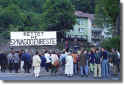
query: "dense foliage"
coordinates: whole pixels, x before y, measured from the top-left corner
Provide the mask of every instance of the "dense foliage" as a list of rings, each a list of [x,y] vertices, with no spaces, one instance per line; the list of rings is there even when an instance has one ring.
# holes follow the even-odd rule
[[[72,16],[73,10],[74,8],[75,6],[75,10],[80,10],[86,12],[93,13],[93,8],[89,6],[94,6],[93,0],[0,0],[0,31],[13,30],[40,30],[43,28],[40,28],[40,24],[44,23],[46,22],[40,21],[41,14],[42,15],[44,16],[46,13],[51,11],[50,16],[53,18],[51,19],[55,19],[55,16],[51,16],[51,15],[55,15],[56,12],[57,17],[61,15],[61,14],[58,13],[61,12],[61,13],[66,12],[63,15],[67,14]],[[49,1],[53,1],[57,3],[51,4],[49,4]],[[50,10],[46,10],[45,7],[49,9],[52,9]],[[57,6],[58,4],[58,7],[54,8],[54,6]],[[66,16],[68,20],[68,18],[70,16]],[[67,9],[66,7],[68,7],[68,10]],[[72,12],[70,11],[69,10],[72,10]],[[74,7],[72,6],[74,5]],[[65,11],[66,9],[67,11]],[[53,14],[52,12],[53,10]],[[91,4],[93,5],[90,5]],[[12,28],[14,29],[11,29]]]
[[[43,6],[43,12],[41,18],[41,24],[42,28],[44,28],[48,30],[52,30],[59,31],[65,30],[72,29],[74,24],[75,24],[76,19],[75,18],[75,14],[74,16],[75,9],[71,2],[69,1],[71,0],[46,0],[46,2]]]
[[[101,46],[109,50],[113,48],[116,48],[120,50],[120,36],[116,36],[118,37],[114,37],[109,39],[104,40],[101,44]]]
[[[15,31],[40,30],[56,30],[58,31],[63,30],[67,30],[72,29],[73,24],[75,24],[75,20],[74,11],[76,10],[80,10],[84,12],[91,13],[96,13],[97,16],[101,17],[101,19],[108,16],[108,19],[112,20],[113,25],[116,20],[119,12],[118,4],[117,4],[119,0],[0,0],[0,36],[3,35],[4,35],[5,37],[6,33],[2,33],[2,31]],[[98,21],[101,22],[102,24],[102,21]],[[103,8],[105,9],[102,9]]]
[[[116,35],[117,35],[118,31],[117,33],[118,30],[116,30],[121,28],[118,26],[117,27],[117,23],[121,21],[120,20],[118,21],[118,20],[120,16],[120,0],[96,0],[95,11],[95,17],[96,15],[95,21],[96,25],[97,25],[102,28],[106,26],[106,27],[110,27],[111,26],[113,34]]]

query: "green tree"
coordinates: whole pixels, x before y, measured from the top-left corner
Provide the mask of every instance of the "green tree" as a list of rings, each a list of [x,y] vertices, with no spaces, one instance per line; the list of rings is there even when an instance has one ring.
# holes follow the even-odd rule
[[[46,1],[43,7],[43,12],[41,16],[41,27],[47,30],[52,30],[59,31],[72,29],[73,25],[75,24],[76,18],[74,14],[75,10],[75,9],[71,2],[69,1],[71,0],[55,0],[57,1],[53,0],[46,0]]]
[[[3,7],[7,7],[9,3],[9,0],[0,0],[0,6]]]
[[[105,39],[101,44],[101,46],[109,50],[113,48],[119,49],[120,51],[120,36],[116,36],[118,37],[114,37],[110,39]]]
[[[8,30],[10,24],[14,25],[15,26],[19,26],[23,24],[23,20],[20,14],[20,10],[18,6],[14,4],[10,4],[10,5],[7,6],[9,7],[6,7],[1,10],[0,17],[0,27],[3,29],[0,29],[1,30],[5,31]]]
[[[26,12],[26,18],[24,22],[24,28],[21,30],[28,31],[33,31],[40,30],[40,17],[41,15],[37,13],[32,12],[28,12],[27,14]]]
[[[95,4],[95,0],[71,0],[73,4],[74,5],[75,5],[76,10],[78,10],[88,13],[94,13]]]
[[[118,0],[96,0],[96,4],[95,13],[96,18],[95,21],[97,25],[103,27],[103,25],[112,25],[112,28],[113,34],[117,35],[116,34],[117,29],[116,26],[116,22],[118,15],[119,17],[120,9],[120,1]]]

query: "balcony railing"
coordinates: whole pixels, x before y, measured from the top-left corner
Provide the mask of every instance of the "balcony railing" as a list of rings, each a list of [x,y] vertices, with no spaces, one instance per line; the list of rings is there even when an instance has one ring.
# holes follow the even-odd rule
[[[102,39],[102,36],[92,36],[92,39]]]

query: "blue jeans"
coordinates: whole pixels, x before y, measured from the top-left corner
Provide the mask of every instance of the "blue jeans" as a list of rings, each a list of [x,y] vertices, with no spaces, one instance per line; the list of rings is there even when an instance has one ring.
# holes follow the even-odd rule
[[[88,75],[88,70],[89,72],[88,68],[88,65],[86,65],[85,68],[85,74]]]
[[[83,77],[83,75],[88,75],[88,66],[87,65],[85,66],[80,66],[80,73]]]
[[[77,74],[77,64],[78,63],[74,64],[74,73]]]
[[[108,60],[104,59],[102,62],[102,76],[104,77],[108,77],[109,73],[108,75]]]

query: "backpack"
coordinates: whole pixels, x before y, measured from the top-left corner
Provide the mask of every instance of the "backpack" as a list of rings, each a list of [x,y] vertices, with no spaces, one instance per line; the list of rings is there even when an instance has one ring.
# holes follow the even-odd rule
[[[59,61],[57,59],[54,63],[54,66],[58,67],[59,65]]]

